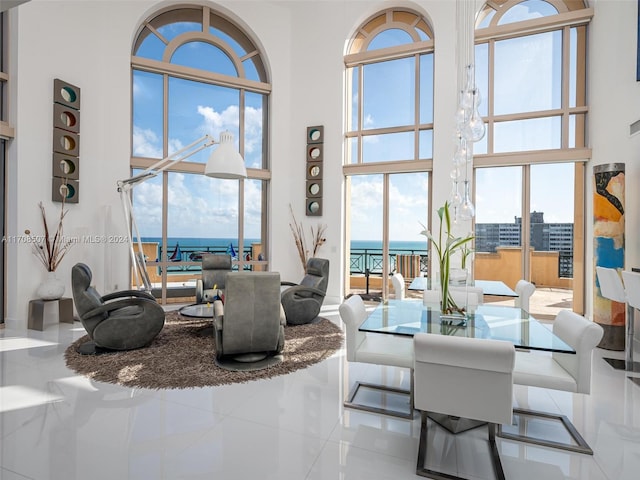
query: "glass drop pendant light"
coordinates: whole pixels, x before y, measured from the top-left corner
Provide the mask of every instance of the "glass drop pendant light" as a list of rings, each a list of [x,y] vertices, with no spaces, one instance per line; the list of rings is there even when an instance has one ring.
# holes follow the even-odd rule
[[[463,220],[469,220],[473,218],[475,214],[475,208],[471,200],[470,193],[470,183],[467,179],[463,183],[463,188],[464,192],[463,194],[462,201],[458,210],[459,217]]]
[[[464,137],[467,141],[474,142],[480,141],[485,136],[485,124],[479,113],[478,108],[479,100],[472,110],[471,116],[465,126],[463,132]],[[473,96],[479,98],[480,96],[478,90],[474,86]]]
[[[469,179],[469,170],[473,168],[473,144],[483,139],[487,130],[479,111],[481,100],[480,92],[475,82],[475,71],[473,59],[474,42],[473,38],[474,28],[474,3],[466,0],[457,0],[457,13],[459,25],[458,36],[458,55],[460,66],[464,66],[459,72],[459,93],[458,104],[455,114],[456,142],[453,158],[453,169],[451,173],[452,187],[449,200],[454,212],[454,220],[471,220],[475,215],[475,207],[471,199],[471,183]]]
[[[460,193],[458,188],[459,182],[456,180],[453,181],[452,189],[450,195],[449,202],[452,207],[456,207],[461,206],[463,202],[463,198]]]

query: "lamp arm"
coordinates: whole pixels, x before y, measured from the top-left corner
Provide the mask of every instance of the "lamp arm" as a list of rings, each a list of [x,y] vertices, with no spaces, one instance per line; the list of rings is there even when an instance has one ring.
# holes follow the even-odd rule
[[[117,189],[120,195],[127,227],[127,234],[134,278],[137,287],[142,290],[150,291],[152,287],[146,269],[146,262],[129,192],[136,186],[157,175],[168,168],[217,143],[210,135],[206,134],[202,137],[153,164],[142,172],[117,182]],[[134,232],[137,242],[138,252],[136,253],[133,240]]]
[[[205,135],[188,145],[176,151],[155,163],[138,174],[132,176],[127,179],[117,181],[118,190],[123,189],[131,190],[132,187],[149,179],[154,177],[171,166],[183,161],[195,154],[217,143],[210,135],[206,134]],[[185,152],[189,152],[177,158],[175,157]],[[198,148],[192,149],[199,144]],[[193,149],[192,152],[188,150]]]

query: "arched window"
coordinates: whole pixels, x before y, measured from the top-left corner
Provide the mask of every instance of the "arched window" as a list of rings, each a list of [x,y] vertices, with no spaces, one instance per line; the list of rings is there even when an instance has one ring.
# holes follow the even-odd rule
[[[270,87],[262,54],[248,35],[230,19],[205,7],[173,7],[166,8],[145,21],[135,38],[132,53],[132,75],[133,109],[131,166],[134,172],[147,167],[207,134],[218,140],[222,131],[231,131],[248,170],[248,177],[243,180],[224,180],[204,176],[204,167],[211,149],[206,149],[171,167],[155,178],[140,185],[132,192],[136,219],[150,264],[148,269],[152,282],[166,286],[189,284],[200,275],[200,258],[203,252],[233,253],[235,269],[266,268],[267,183],[270,178],[267,144],[267,115]]]
[[[582,187],[584,180],[584,163],[592,156],[586,142],[586,41],[587,25],[593,13],[581,0],[498,0],[486,3],[477,16],[475,35],[475,72],[482,99],[479,110],[487,125],[487,133],[481,142],[474,145],[476,216],[476,276],[499,270],[495,265],[483,271],[483,252],[494,254],[504,247],[521,247],[521,251],[534,253],[521,256],[521,266],[511,260],[516,267],[512,278],[500,278],[510,284],[524,277],[538,284],[563,285],[573,292],[573,308],[580,313],[583,308],[583,230],[584,203]],[[550,261],[540,257],[539,251],[553,252],[557,257],[557,268],[537,263]],[[536,278],[545,268],[554,278]]]
[[[413,11],[393,8],[375,14],[356,30],[345,56],[348,91],[346,101],[346,146],[344,171],[347,187],[347,262],[350,266],[350,275],[346,282],[346,293],[361,289],[387,293],[387,283],[382,281],[393,271],[400,271],[408,280],[419,273],[417,267],[403,272],[399,255],[413,255],[413,260],[422,259],[422,267],[426,270],[426,240],[419,235],[420,222],[427,224],[429,197],[429,172],[432,167],[433,145],[433,112],[434,44],[432,28],[426,18]],[[415,230],[407,231],[406,225],[415,225]]]

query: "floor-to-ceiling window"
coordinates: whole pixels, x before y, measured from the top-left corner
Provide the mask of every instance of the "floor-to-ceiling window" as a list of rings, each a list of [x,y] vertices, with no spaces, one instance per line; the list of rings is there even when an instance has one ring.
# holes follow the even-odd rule
[[[346,180],[346,284],[345,294],[356,292],[386,297],[389,274],[399,270],[409,280],[427,267],[427,241],[420,234],[422,224],[428,224],[430,190],[429,186],[433,152],[433,113],[434,43],[432,29],[427,20],[417,13],[403,9],[388,9],[372,16],[358,28],[349,46],[345,60],[348,91],[346,102],[347,117],[345,164],[343,169]]]
[[[484,98],[479,110],[487,125],[487,135],[475,148],[476,247],[475,266],[476,278],[501,279],[513,287],[518,279],[525,278],[537,284],[539,294],[548,289],[567,291],[562,307],[583,312],[584,278],[583,196],[584,163],[592,156],[585,139],[585,126],[588,109],[586,102],[586,30],[593,12],[580,1],[545,0],[500,0],[487,3],[477,17],[475,58],[477,83]]]
[[[270,176],[267,145],[267,113],[270,89],[262,55],[248,34],[231,20],[207,7],[195,6],[184,7],[173,6],[156,13],[142,25],[134,43],[132,61],[133,118],[131,167],[135,173],[178,151],[207,133],[219,141],[221,131],[231,132],[247,167],[248,177],[239,181],[204,176],[205,163],[214,146],[172,165],[156,177],[137,186],[132,193],[134,213],[144,247],[151,282],[162,288],[163,298],[175,287],[193,286],[200,273],[200,260],[203,252],[230,253],[234,259],[234,269],[266,269],[268,265],[267,224],[267,195]]]
[[[6,155],[9,140],[13,138],[14,130],[9,123],[8,112],[8,84],[9,80],[8,69],[8,19],[9,13],[5,11],[0,13],[0,234],[1,238],[5,239],[5,211],[6,207],[5,184]],[[5,254],[6,246],[3,241],[0,251],[0,324],[4,324],[5,314]]]

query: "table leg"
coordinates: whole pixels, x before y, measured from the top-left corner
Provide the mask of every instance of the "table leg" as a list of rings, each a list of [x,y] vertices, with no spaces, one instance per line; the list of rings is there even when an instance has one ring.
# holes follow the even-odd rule
[[[28,323],[28,329],[32,329],[41,331],[43,330],[44,316],[44,301],[40,300],[32,300],[29,302]]]
[[[62,298],[58,300],[59,303],[58,307],[59,311],[59,322],[68,323],[74,324],[73,309],[73,302],[72,298]]]

